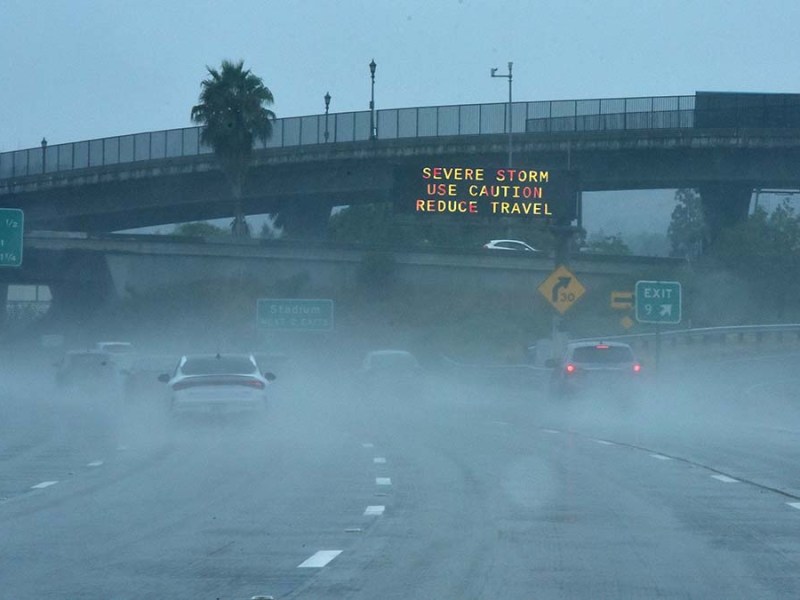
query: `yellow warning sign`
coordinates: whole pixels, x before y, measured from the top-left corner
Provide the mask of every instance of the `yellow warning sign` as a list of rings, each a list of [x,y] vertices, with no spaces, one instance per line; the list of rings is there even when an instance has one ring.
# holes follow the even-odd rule
[[[539,292],[562,314],[566,312],[586,291],[584,287],[573,273],[571,273],[565,266],[561,265],[546,278],[538,287]]]
[[[621,324],[626,330],[631,328],[634,324],[634,322],[630,317],[626,315],[620,320]]]

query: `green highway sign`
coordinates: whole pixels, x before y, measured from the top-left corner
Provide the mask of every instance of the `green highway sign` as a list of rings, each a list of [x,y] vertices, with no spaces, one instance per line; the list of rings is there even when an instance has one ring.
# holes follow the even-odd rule
[[[22,263],[23,245],[23,232],[24,218],[23,211],[18,209],[0,209],[0,266],[20,267]]]
[[[681,283],[676,281],[637,281],[635,288],[635,312],[636,320],[641,323],[670,324],[678,324],[681,320]]]
[[[257,322],[259,326],[271,331],[331,331],[334,327],[334,301],[329,299],[257,299]]]

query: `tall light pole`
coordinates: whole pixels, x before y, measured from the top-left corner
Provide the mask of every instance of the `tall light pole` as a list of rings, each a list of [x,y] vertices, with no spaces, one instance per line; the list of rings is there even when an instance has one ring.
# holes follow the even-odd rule
[[[371,89],[370,112],[370,139],[375,140],[377,137],[377,133],[375,121],[374,94],[376,64],[373,58],[369,65],[371,76]]]
[[[46,150],[48,142],[47,142],[46,138],[43,137],[41,141],[42,153],[42,174],[46,173]]]
[[[325,107],[325,124],[324,139],[327,144],[329,137],[328,121],[328,117],[329,107],[331,99],[331,95],[327,91],[324,97]]]
[[[512,167],[512,85],[512,72],[513,62],[509,61],[508,64],[508,74],[497,74],[497,68],[491,68],[491,77],[507,78],[509,87],[509,96],[507,114],[508,147],[508,168]]]

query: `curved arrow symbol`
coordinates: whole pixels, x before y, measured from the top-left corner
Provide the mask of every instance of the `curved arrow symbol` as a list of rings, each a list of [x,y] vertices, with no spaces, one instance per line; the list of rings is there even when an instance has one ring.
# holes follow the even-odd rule
[[[567,288],[571,282],[572,278],[570,277],[559,277],[558,282],[554,286],[551,293],[551,299],[553,303],[556,303],[558,299],[558,292],[562,289]]]

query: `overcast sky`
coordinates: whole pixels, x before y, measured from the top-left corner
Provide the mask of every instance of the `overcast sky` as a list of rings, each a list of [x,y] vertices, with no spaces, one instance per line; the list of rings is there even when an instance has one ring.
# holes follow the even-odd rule
[[[223,58],[242,59],[274,92],[278,117],[323,113],[325,91],[332,94],[331,111],[367,110],[369,104],[369,60],[377,61],[376,100],[377,108],[504,101],[507,93],[506,80],[490,79],[488,68],[514,61],[514,98],[528,100],[691,94],[698,90],[800,92],[800,3],[796,0],[627,0],[538,2],[529,0],[238,0],[234,1],[114,0],[0,0],[0,151],[37,146],[44,135],[51,144],[135,132],[188,126],[190,108],[196,101],[206,65],[218,65]]]

